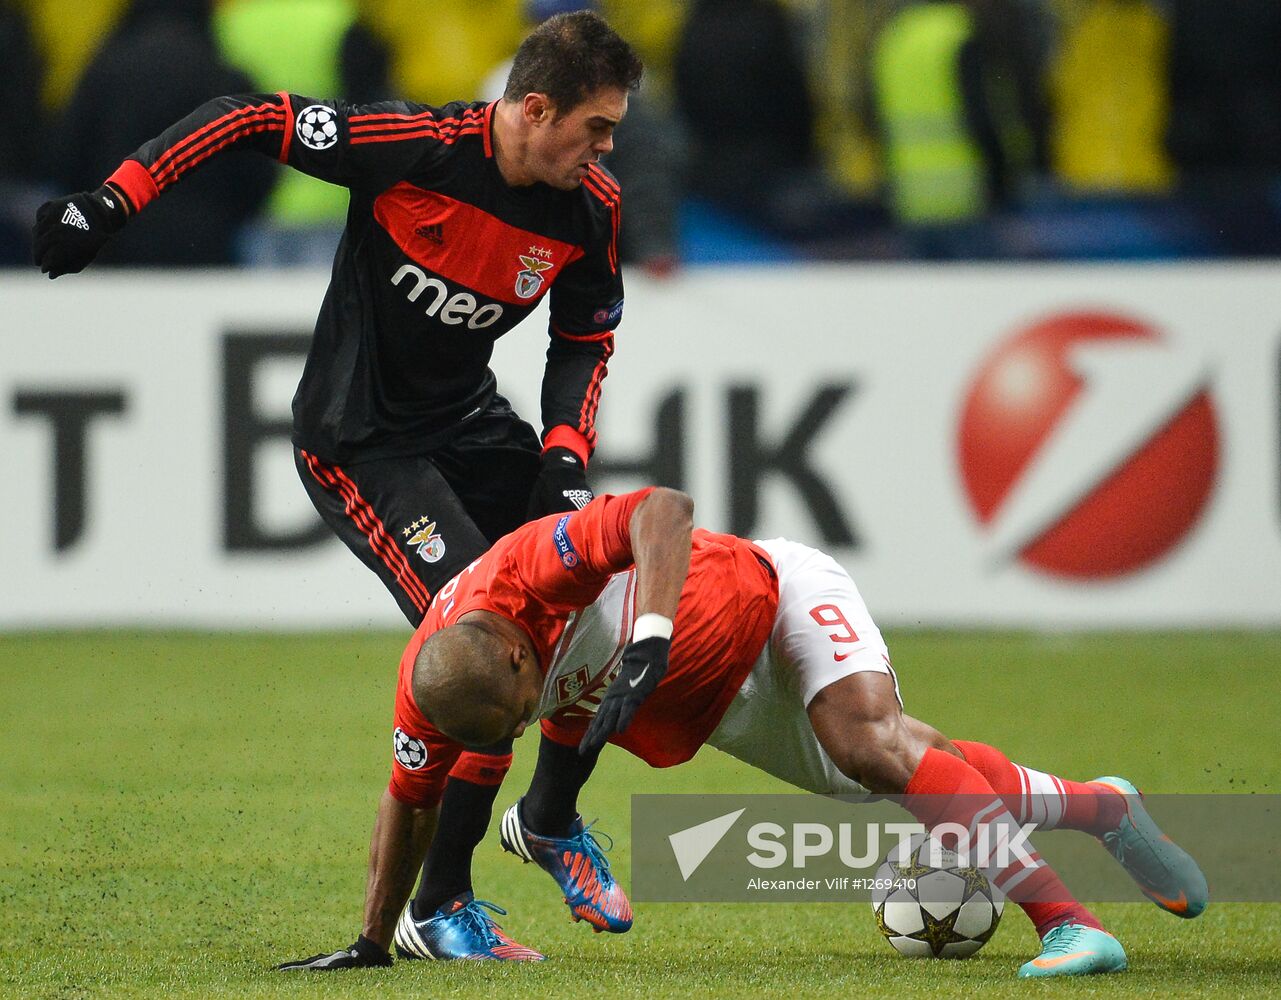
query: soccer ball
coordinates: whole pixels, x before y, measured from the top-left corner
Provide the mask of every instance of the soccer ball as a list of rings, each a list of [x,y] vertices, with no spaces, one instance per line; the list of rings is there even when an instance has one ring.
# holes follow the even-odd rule
[[[871,903],[879,930],[900,954],[911,957],[966,958],[978,951],[993,935],[1003,912],[1004,897],[976,867],[960,867],[955,853],[945,848],[939,854],[940,867],[932,867],[928,835],[920,832],[905,845],[896,844],[876,873]]]
[[[303,110],[298,117],[297,131],[304,144],[313,149],[322,150],[331,147],[337,140],[338,129],[335,111],[322,105],[312,105]]]

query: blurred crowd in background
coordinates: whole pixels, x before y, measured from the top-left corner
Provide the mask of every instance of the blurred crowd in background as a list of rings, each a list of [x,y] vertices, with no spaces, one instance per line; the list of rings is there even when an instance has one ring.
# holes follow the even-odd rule
[[[1027,260],[1272,256],[1281,254],[1281,7],[1279,0],[645,0],[115,0],[0,0],[0,265],[26,265],[35,207],[50,195],[94,188],[135,148],[211,96],[282,90],[360,102],[399,97],[431,104],[498,97],[513,50],[534,22],[560,12],[593,5],[642,53],[648,73],[606,163],[624,184],[624,258],[657,276],[707,261],[950,259]],[[212,162],[129,226],[99,259],[116,265],[328,265],[344,218],[347,192],[293,173],[259,156],[238,153]]]

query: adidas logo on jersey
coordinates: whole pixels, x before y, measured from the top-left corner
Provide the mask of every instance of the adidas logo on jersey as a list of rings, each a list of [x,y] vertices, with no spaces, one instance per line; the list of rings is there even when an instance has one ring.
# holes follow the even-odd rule
[[[73,203],[68,205],[61,219],[61,223],[87,231],[91,228],[82,212]]]
[[[429,223],[417,227],[414,231],[416,235],[429,241],[438,246],[442,246],[444,242],[443,237],[443,223]]]

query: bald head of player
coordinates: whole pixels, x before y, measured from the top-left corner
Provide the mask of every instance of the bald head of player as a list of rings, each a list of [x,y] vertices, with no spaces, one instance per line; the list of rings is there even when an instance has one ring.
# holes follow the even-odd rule
[[[423,715],[447,737],[468,746],[484,747],[521,734],[538,710],[543,680],[534,646],[523,629],[506,619],[486,611],[476,611],[463,615],[456,624],[443,628],[425,641],[415,659],[412,682],[413,697]]]

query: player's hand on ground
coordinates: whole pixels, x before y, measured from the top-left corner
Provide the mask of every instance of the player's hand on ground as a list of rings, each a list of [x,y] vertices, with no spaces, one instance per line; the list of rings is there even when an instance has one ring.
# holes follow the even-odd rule
[[[51,278],[83,270],[96,256],[108,239],[125,224],[126,211],[118,194],[105,186],[93,192],[82,192],[48,201],[38,209],[33,234],[34,262]]]
[[[579,752],[583,755],[598,752],[614,733],[622,733],[627,729],[640,705],[656,688],[667,671],[671,640],[655,635],[637,642],[630,643],[624,652],[619,673],[607,690],[596,714],[580,743]]]
[[[330,971],[354,968],[389,967],[394,963],[388,952],[362,935],[349,947],[330,953],[318,954],[305,959],[283,963],[275,967],[277,971]]]
[[[578,455],[566,448],[552,447],[544,453],[541,460],[541,468],[533,489],[526,519],[531,520],[550,514],[581,509],[595,497],[587,483],[584,463]]]

